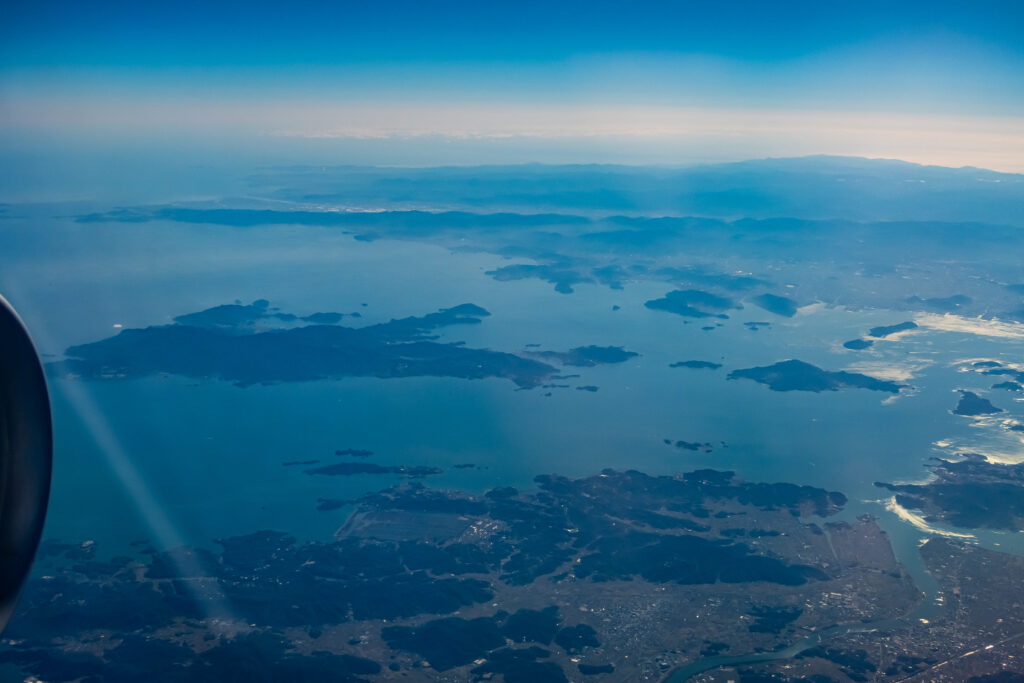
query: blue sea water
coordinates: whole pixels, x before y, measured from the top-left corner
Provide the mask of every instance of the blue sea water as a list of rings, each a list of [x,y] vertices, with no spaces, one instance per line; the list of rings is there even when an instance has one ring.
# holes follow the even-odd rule
[[[96,381],[54,378],[51,383],[56,431],[55,477],[46,537],[78,542],[92,539],[108,554],[130,551],[138,539],[158,547],[183,543],[208,546],[214,539],[271,528],[305,539],[329,539],[351,508],[317,511],[317,499],[351,499],[407,480],[396,475],[311,476],[283,461],[338,461],[335,449],[370,449],[374,464],[435,465],[445,472],[421,480],[428,486],[481,492],[498,484],[528,488],[539,473],[587,476],[607,467],[670,475],[704,467],[735,470],[747,480],[786,481],[841,490],[851,498],[847,515],[878,515],[904,561],[923,582],[916,547],[925,534],[884,509],[875,481],[921,480],[940,440],[980,445],[1000,436],[997,426],[982,426],[949,413],[966,378],[953,364],[959,358],[1020,356],[1021,341],[928,330],[857,353],[840,346],[875,325],[902,322],[908,313],[814,307],[784,319],[748,305],[708,332],[703,323],[643,307],[643,301],[664,295],[665,283],[633,282],[621,290],[582,284],[569,296],[538,280],[497,282],[484,273],[509,262],[495,255],[396,241],[363,242],[330,229],[290,226],[249,228],[161,223],[84,225],[63,217],[9,220],[14,248],[0,258],[0,287],[20,310],[48,359],[56,359],[67,346],[110,336],[120,329],[170,323],[174,316],[223,303],[264,298],[288,312],[360,311],[360,326],[470,302],[492,312],[481,324],[440,329],[441,339],[517,353],[536,343],[551,351],[586,345],[620,345],[640,355],[622,364],[566,369],[568,388],[518,390],[510,381],[423,377],[399,379],[352,378],[244,387],[216,380],[164,376]],[[772,363],[794,357],[834,371],[862,363],[911,371],[913,391],[887,402],[889,394],[863,390],[779,393],[747,380],[726,380],[728,370]],[[980,534],[980,543],[1024,552],[1020,534]],[[691,358],[722,363],[717,371],[669,368],[670,363]],[[711,453],[686,451],[664,444],[664,439],[713,443]],[[998,403],[1019,419],[1024,407],[1007,396]],[[772,326],[754,332],[741,323],[768,320]],[[575,390],[580,385],[598,386],[597,392]]]

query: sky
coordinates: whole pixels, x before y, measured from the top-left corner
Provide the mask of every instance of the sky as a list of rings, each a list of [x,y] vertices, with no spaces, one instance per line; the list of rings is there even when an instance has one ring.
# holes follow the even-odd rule
[[[747,1],[565,2],[362,1],[358,2],[60,2],[8,0],[0,5],[0,156],[21,165],[113,153],[213,157],[250,162],[376,163],[393,165],[552,162],[684,164],[774,156],[848,154],[1024,173],[1024,2]]]

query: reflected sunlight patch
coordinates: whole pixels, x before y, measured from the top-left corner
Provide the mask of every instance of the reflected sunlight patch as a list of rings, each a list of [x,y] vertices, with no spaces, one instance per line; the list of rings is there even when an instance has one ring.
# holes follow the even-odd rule
[[[1019,371],[1024,371],[1024,363],[1017,363],[996,358],[984,357],[978,357],[974,358],[967,358],[956,360],[949,365],[958,367],[959,372],[972,372],[984,374],[993,367],[1006,368]],[[997,364],[995,365],[983,365],[985,364]]]
[[[964,439],[945,439],[934,442],[933,445],[943,459],[953,458],[956,454],[969,453],[978,455],[993,464],[1013,465],[1024,463],[1024,432],[1015,431],[1010,428],[1020,424],[1016,419],[990,418],[986,420],[975,420],[971,426],[981,429],[976,435],[970,435]]]
[[[820,312],[828,308],[827,304],[821,301],[799,307],[796,312],[796,316],[801,316],[812,315]]]
[[[929,524],[922,516],[911,511],[898,504],[894,495],[885,502],[885,509],[892,512],[900,519],[927,533],[951,537],[969,539],[975,539],[975,535],[939,529]]]
[[[880,361],[866,361],[853,364],[846,367],[846,371],[864,374],[880,379],[897,382],[907,382],[911,380],[922,370],[933,364],[931,361],[921,360],[919,361],[895,363]]]
[[[973,335],[1016,340],[1024,340],[1024,324],[1008,321],[1001,321],[997,319],[969,318],[951,314],[920,313],[915,315],[914,320],[920,327],[941,331],[956,332]]]

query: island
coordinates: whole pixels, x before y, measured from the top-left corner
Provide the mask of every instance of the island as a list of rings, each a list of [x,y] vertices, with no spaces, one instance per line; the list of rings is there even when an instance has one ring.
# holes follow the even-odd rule
[[[707,361],[697,360],[688,360],[686,361],[681,361],[670,364],[669,367],[674,368],[708,369],[713,370],[721,368],[722,364]]]
[[[1019,365],[1006,364],[996,361],[981,361],[973,364],[974,370],[983,374],[999,376],[1006,376],[1019,383],[1024,384],[1024,369]]]
[[[724,319],[728,317],[723,311],[740,307],[735,301],[727,297],[720,296],[701,290],[688,289],[668,292],[664,297],[647,301],[644,305],[649,309],[665,311],[679,315],[694,318],[703,318],[714,317]]]
[[[272,308],[269,301],[265,299],[257,299],[247,306],[238,301],[232,304],[220,305],[194,313],[179,315],[174,318],[175,322],[182,325],[224,330],[241,329],[253,329],[258,323],[265,326],[295,323],[299,321],[317,324],[338,324],[345,316],[358,318],[362,315],[357,312],[346,314],[334,312],[318,312],[304,316],[283,312],[276,308]]]
[[[624,362],[639,355],[620,346],[609,346],[603,347],[592,345],[583,347],[577,347],[565,352],[549,351],[538,351],[530,352],[530,355],[557,362],[565,366],[584,367],[592,367],[602,364],[614,364]]]
[[[903,332],[919,328],[917,324],[908,320],[907,322],[884,326],[878,326],[871,328],[868,332],[868,336],[876,338],[883,338]]]
[[[662,440],[666,445],[670,445],[683,450],[698,451],[706,453],[710,453],[713,449],[713,445],[708,442],[692,442],[681,440],[674,440],[666,438]]]
[[[749,300],[759,307],[771,313],[785,317],[793,317],[796,313],[799,307],[795,300],[785,297],[768,293],[764,293]]]
[[[956,415],[965,416],[982,416],[1004,412],[1003,409],[996,407],[987,399],[979,396],[973,392],[962,390],[960,392],[961,396],[957,406],[951,412]]]
[[[828,371],[802,361],[792,359],[765,366],[735,370],[729,373],[726,379],[749,379],[768,386],[772,391],[807,391],[811,392],[836,391],[846,388],[860,388],[898,394],[903,385],[862,374],[843,371]]]
[[[850,350],[863,350],[871,347],[875,343],[871,340],[859,339],[853,339],[843,343],[843,347]]]
[[[98,379],[145,376],[160,373],[228,380],[242,387],[263,383],[304,381],[351,376],[387,378],[437,376],[477,379],[492,377],[507,379],[524,388],[539,386],[555,373],[555,368],[536,359],[488,349],[471,349],[459,343],[443,343],[430,333],[439,328],[454,325],[477,324],[490,313],[474,304],[465,304],[419,317],[410,317],[358,328],[335,325],[307,325],[263,330],[241,325],[237,320],[251,320],[255,312],[267,310],[268,302],[258,301],[239,312],[236,304],[179,317],[177,324],[124,330],[112,338],[68,348],[66,360],[49,364],[49,370],[62,375]],[[625,352],[586,347],[557,357],[581,363],[613,362]],[[198,320],[201,325],[181,323]],[[222,323],[226,320],[235,321],[231,326]]]

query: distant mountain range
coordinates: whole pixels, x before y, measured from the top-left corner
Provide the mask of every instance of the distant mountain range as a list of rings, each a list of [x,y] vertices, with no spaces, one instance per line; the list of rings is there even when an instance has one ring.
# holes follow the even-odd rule
[[[765,159],[680,168],[601,165],[525,165],[421,168],[305,167],[276,168],[251,177],[255,189],[279,199],[310,203],[382,208],[422,208],[426,206],[475,211],[558,212],[594,215],[623,214],[706,216],[727,219],[788,217],[812,220],[907,221],[980,222],[1024,227],[1024,176],[973,168],[926,166],[895,160],[848,157],[816,156],[796,158]]]

